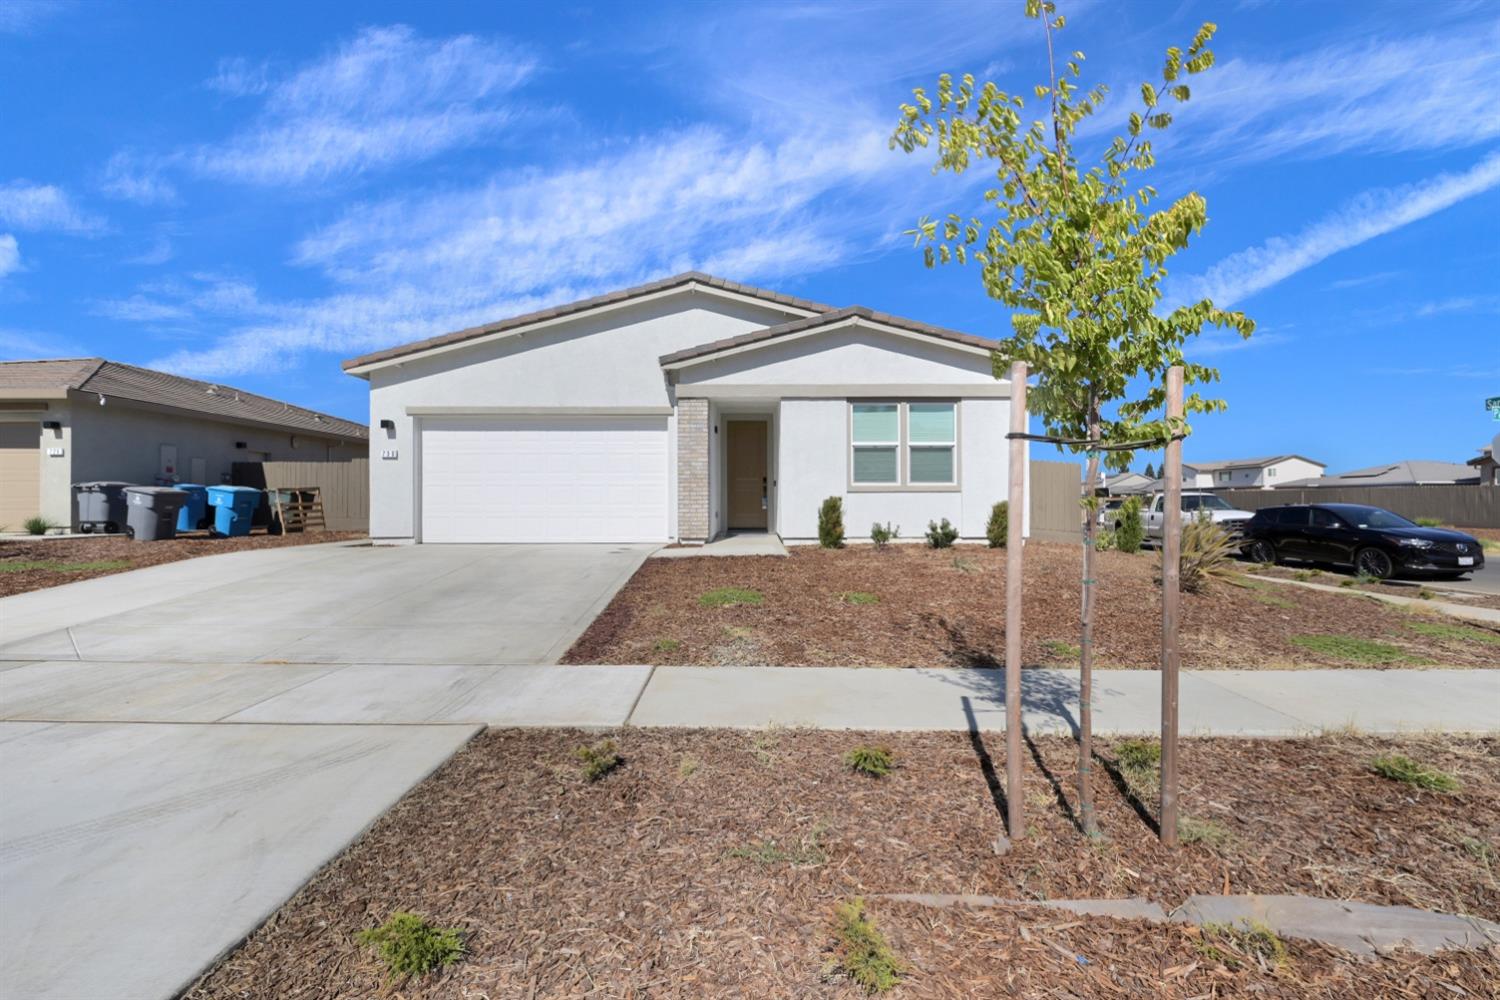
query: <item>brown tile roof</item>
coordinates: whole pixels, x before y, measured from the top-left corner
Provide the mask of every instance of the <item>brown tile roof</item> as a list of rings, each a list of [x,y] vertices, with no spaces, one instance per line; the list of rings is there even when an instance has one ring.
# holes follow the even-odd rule
[[[347,370],[402,357],[476,338],[521,328],[543,321],[565,317],[684,285],[695,284],[727,291],[800,310],[822,313],[830,311],[831,306],[712,276],[702,272],[690,271],[667,278],[571,303],[513,317],[366,354],[343,362],[342,367]]]
[[[841,309],[693,347],[661,356],[659,360],[662,365],[669,365],[711,355],[738,347],[765,341],[853,318],[857,318],[967,346],[990,350],[996,346],[994,341],[948,329],[937,327],[859,306],[849,306]]]
[[[0,362],[0,390],[72,390],[167,406],[235,422],[246,422],[335,437],[364,440],[369,436],[365,425],[230,387],[97,358],[57,360]]]

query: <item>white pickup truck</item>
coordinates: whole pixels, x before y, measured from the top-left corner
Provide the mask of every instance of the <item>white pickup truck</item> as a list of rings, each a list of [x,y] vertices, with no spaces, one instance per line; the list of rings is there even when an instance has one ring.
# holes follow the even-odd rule
[[[1181,495],[1181,506],[1184,522],[1191,518],[1207,516],[1215,523],[1223,524],[1232,535],[1238,535],[1254,513],[1234,508],[1220,496],[1208,492],[1184,491]],[[1160,542],[1164,517],[1164,494],[1158,493],[1152,496],[1143,511],[1145,536],[1148,541]]]

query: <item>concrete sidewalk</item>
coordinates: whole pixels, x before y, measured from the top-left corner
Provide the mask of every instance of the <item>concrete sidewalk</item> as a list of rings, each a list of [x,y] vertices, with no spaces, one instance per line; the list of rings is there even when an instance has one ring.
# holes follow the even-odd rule
[[[1004,729],[1004,671],[981,669],[569,666],[204,664],[43,662],[7,664],[0,672],[0,718],[10,721],[141,722],[370,725],[456,723],[502,726],[795,727],[888,730]],[[1351,726],[1371,734],[1427,731],[1500,733],[1500,670],[1184,671],[1181,680],[1181,726],[1185,734],[1283,737]],[[1096,671],[1094,705],[1096,733],[1123,735],[1155,732],[1159,727],[1159,676],[1153,671]],[[1034,669],[1023,672],[1024,722],[1033,733],[1069,733],[1075,730],[1079,702],[1076,672]]]

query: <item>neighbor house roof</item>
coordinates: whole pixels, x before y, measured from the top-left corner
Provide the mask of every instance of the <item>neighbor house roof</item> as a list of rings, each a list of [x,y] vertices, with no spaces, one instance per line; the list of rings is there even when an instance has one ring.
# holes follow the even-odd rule
[[[1466,466],[1481,467],[1487,464],[1496,463],[1500,463],[1500,459],[1496,458],[1492,446],[1486,445],[1481,448],[1479,454],[1466,462]]]
[[[823,313],[832,310],[830,306],[765,289],[726,280],[695,270],[667,278],[589,298],[373,352],[343,362],[342,368],[347,371],[493,335],[514,331],[546,321],[564,318],[681,287],[696,286],[752,298],[800,312]]]
[[[991,350],[996,346],[994,341],[872,310],[862,306],[852,306],[700,345],[661,356],[660,363],[665,366],[681,363],[847,321],[857,319],[978,349]]]
[[[70,390],[184,410],[232,422],[244,422],[341,438],[368,439],[368,430],[364,425],[238,389],[99,358],[0,362],[0,393],[15,398],[29,392],[61,395]]]
[[[1477,482],[1477,477],[1466,465],[1430,460],[1404,460],[1333,475],[1306,479],[1278,484],[1277,488],[1297,488],[1347,486],[1385,486],[1464,483]]]
[[[1321,467],[1326,467],[1325,463],[1296,454],[1283,454],[1235,460],[1228,460],[1213,462],[1200,462],[1184,463],[1201,472],[1210,472],[1236,468],[1264,467],[1291,459],[1299,459]]]

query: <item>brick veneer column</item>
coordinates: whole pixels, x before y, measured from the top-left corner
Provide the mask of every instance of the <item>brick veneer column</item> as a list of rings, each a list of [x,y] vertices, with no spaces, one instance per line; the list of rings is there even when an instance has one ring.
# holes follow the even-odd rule
[[[678,510],[678,531],[680,540],[686,542],[702,542],[708,539],[710,515],[709,482],[709,438],[708,399],[679,399],[677,412]]]

